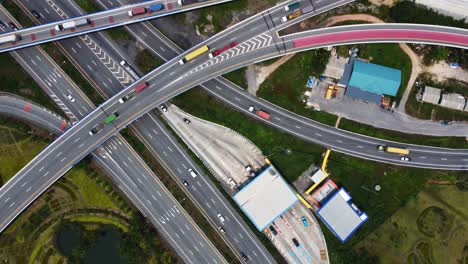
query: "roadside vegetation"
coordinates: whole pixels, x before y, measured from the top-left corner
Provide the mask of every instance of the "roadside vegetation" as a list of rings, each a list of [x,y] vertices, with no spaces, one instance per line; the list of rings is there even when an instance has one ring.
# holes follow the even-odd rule
[[[222,76],[224,77],[237,85],[241,88],[245,90],[248,86],[246,75],[246,71],[247,69],[248,68],[244,67],[228,73]]]
[[[0,83],[1,81],[0,90],[2,92],[6,92],[18,95],[35,102],[48,108],[55,112],[60,113],[62,112],[55,104],[43,91],[39,86],[29,75],[9,54],[4,53],[0,55]]]
[[[411,91],[406,105],[405,106],[405,111],[412,116],[422,119],[439,120],[460,121],[464,121],[468,120],[468,112],[464,111],[460,111],[443,107],[441,106],[423,102],[416,99],[419,88],[421,89],[425,86],[429,86],[441,89],[443,93],[456,93],[464,95],[468,95],[468,83],[463,82],[451,79],[440,82],[434,81],[431,75],[426,73],[421,75],[418,77],[419,87],[414,86]]]
[[[260,97],[286,109],[328,125],[335,125],[337,117],[335,115],[324,112],[313,111],[311,108],[306,108],[305,100],[303,95],[306,89],[306,84],[310,76],[319,76],[324,72],[330,56],[330,52],[324,49],[314,50],[298,53],[292,58],[277,69],[261,84],[257,94]]]
[[[118,27],[110,29],[109,29],[104,32],[107,32],[111,38],[115,41],[124,41],[128,40],[131,41],[135,41],[135,39],[127,30],[122,27]]]
[[[66,260],[74,262],[101,262],[112,259],[120,260],[112,263],[129,263],[125,259],[132,259],[138,261],[133,263],[143,263],[149,261],[164,263],[171,263],[179,259],[171,249],[156,232],[120,193],[100,170],[89,160],[85,159],[76,166],[50,188],[15,220],[5,231],[0,234],[0,259],[14,260],[20,263],[61,263]],[[43,137],[44,132],[18,122],[14,122],[8,119],[0,118],[0,156],[1,170],[0,174],[3,183],[10,178],[25,164],[45,146],[50,139]],[[68,230],[63,231],[63,226],[82,232],[78,237]],[[113,245],[108,247],[109,242]]]
[[[136,56],[135,61],[139,69],[145,74],[158,67],[164,63],[163,61],[155,56],[149,51],[146,49],[145,49],[138,51],[138,52]]]
[[[1,5],[7,9],[10,14],[20,23],[21,23],[23,27],[29,27],[35,25],[32,21],[14,1],[1,1]]]
[[[95,13],[101,11],[102,11],[102,9],[95,1],[91,0],[76,0],[76,3],[87,13]]]
[[[360,134],[383,139],[390,140],[398,142],[431,146],[449,148],[468,148],[468,141],[463,137],[444,137],[428,136],[413,134],[408,134],[396,131],[378,128],[368,125],[353,121],[348,119],[342,118],[340,121],[339,128]]]

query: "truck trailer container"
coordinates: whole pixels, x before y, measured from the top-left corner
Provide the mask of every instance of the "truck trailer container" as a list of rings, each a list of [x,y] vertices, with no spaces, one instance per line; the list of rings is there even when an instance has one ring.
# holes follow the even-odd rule
[[[258,109],[257,110],[254,106],[250,106],[249,109],[250,112],[254,113],[258,116],[259,116],[264,119],[268,119],[270,118],[270,114],[268,112]]]
[[[136,86],[134,90],[136,93],[140,92],[149,86],[148,85],[146,82],[142,82],[137,85]]]
[[[392,147],[390,146],[378,145],[377,148],[379,151],[383,151],[385,152],[398,154],[403,155],[407,155],[409,154],[409,150],[404,148]]]
[[[164,5],[160,3],[156,4],[154,4],[149,6],[149,11],[152,12],[159,11],[164,9]]]
[[[21,40],[21,37],[19,35],[11,34],[10,35],[2,36],[0,38],[0,45],[4,44],[11,43]]]
[[[133,10],[128,11],[128,16],[131,17],[139,15],[142,15],[146,13],[147,11],[145,7],[137,7],[135,8],[131,9]]]
[[[293,19],[298,17],[303,14],[302,13],[301,10],[298,10],[284,17],[282,17],[282,22],[286,22]]]
[[[184,64],[205,53],[209,50],[209,47],[206,45],[203,46],[197,49],[192,52],[188,53],[184,58],[179,61],[179,64],[183,65]]]
[[[300,1],[293,3],[284,7],[285,12],[286,11],[293,10],[300,8],[301,3],[300,2]]]
[[[105,121],[104,119],[104,124],[108,124],[115,120],[119,117],[119,114],[116,112],[114,112],[114,113],[106,117]]]
[[[55,26],[55,30],[60,31],[77,28],[78,27],[89,25],[90,23],[89,19],[84,18],[76,20],[65,22],[61,24]]]

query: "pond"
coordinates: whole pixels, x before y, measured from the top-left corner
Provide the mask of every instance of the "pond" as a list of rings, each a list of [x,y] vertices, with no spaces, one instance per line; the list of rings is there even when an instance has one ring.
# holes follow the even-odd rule
[[[62,255],[73,258],[76,257],[76,251],[81,248],[83,251],[80,255],[81,262],[90,264],[99,263],[127,264],[128,260],[123,256],[121,256],[119,249],[119,244],[122,239],[121,233],[115,227],[107,226],[103,226],[99,229],[92,231],[86,231],[81,225],[73,223],[64,225],[57,231],[55,240],[58,250]]]

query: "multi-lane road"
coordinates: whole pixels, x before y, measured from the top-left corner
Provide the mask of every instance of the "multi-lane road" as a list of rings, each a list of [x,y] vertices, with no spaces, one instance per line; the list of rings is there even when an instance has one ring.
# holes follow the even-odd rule
[[[284,14],[281,5],[250,18],[212,38],[204,43],[216,48],[230,43],[233,38],[240,43],[237,47],[216,58],[207,61],[205,56],[185,65],[179,65],[178,61],[181,57],[172,60],[143,78],[150,85],[130,102],[123,104],[118,103],[118,99],[129,92],[131,88],[126,89],[95,110],[48,147],[25,168],[10,182],[0,190],[3,192],[11,190],[15,183],[23,178],[25,173],[36,174],[41,174],[40,166],[46,166],[51,173],[50,178],[56,179],[84,156],[120,129],[154,107],[187,89],[218,75],[253,62],[312,47],[334,45],[334,42],[327,42],[310,32],[301,33],[310,35],[300,35],[291,39],[277,37],[276,30],[287,24],[281,24],[281,18]],[[298,122],[304,124],[295,126],[300,133],[288,129],[288,132],[304,137],[301,128],[305,127],[313,133],[305,138],[328,146],[342,152],[366,158],[395,163],[400,163],[396,158],[385,153],[380,153],[375,150],[375,145],[355,145],[356,150],[350,150],[342,140],[346,142],[357,135],[331,129],[320,129],[317,124],[306,119],[295,116]],[[431,27],[418,26],[418,29],[406,31],[415,34],[424,34],[413,40],[410,35],[394,35],[392,39],[379,34],[360,39],[353,39],[348,42],[367,42],[371,41],[385,42],[397,40],[434,43],[467,47],[466,32],[454,30],[454,32],[446,33],[439,29],[436,36],[428,37],[424,33],[437,31],[437,28]],[[410,163],[416,166],[436,168],[457,169],[466,169],[467,153],[461,150],[450,150],[412,146],[408,146],[412,151],[426,156],[420,156],[420,161]],[[105,126],[101,132],[92,136],[87,133],[97,124],[101,122],[106,116],[116,111],[121,115],[112,125]],[[54,159],[58,153],[65,153],[62,161],[52,165],[47,159]],[[332,39],[336,39],[338,44],[347,43],[345,38],[333,38],[336,33],[325,33]],[[321,133],[324,133],[333,140],[323,141]],[[281,116],[279,112],[279,116],[272,115],[272,120],[281,121]],[[396,25],[385,25],[387,33],[395,32],[387,30]],[[368,25],[365,31],[372,31],[373,27]],[[365,138],[374,143],[380,140]],[[347,28],[342,30],[347,32],[351,30]],[[251,28],[251,30],[240,30],[245,28]],[[358,28],[354,33],[360,33]],[[360,144],[363,140],[357,140]],[[25,203],[19,205],[25,207]],[[274,126],[273,122],[269,123]]]
[[[154,153],[167,153],[160,159],[166,168],[171,168],[174,176],[180,179],[190,177],[187,167],[193,168],[200,172],[197,184],[198,188],[191,195],[216,229],[219,224],[217,216],[218,212],[226,216],[225,227],[229,232],[224,235],[228,243],[236,252],[242,252],[250,256],[255,261],[262,263],[273,263],[274,260],[235,210],[208,179],[197,165],[189,159],[189,155],[177,144],[175,139],[164,131],[163,126],[155,115],[151,114],[144,116],[132,125],[135,130],[148,148]],[[127,59],[125,54],[116,47],[105,34],[97,33],[90,35],[63,40],[60,43],[76,66],[98,86],[101,94],[106,97],[111,96],[133,81],[132,77],[122,69],[114,69],[120,68],[119,61],[123,59]],[[74,3],[65,4],[57,2],[54,9],[46,2],[25,2],[27,9],[43,10],[49,9],[41,19],[41,22],[59,19],[63,16],[72,16],[81,15],[83,11]],[[84,99],[77,97],[75,102],[70,102],[67,98],[67,105],[83,104]],[[142,197],[151,198],[151,193],[142,193]],[[173,225],[177,227],[177,223],[168,223]],[[73,94],[78,93],[73,90]],[[71,85],[62,85],[66,87]]]
[[[213,0],[200,2],[187,5],[180,5],[177,0],[150,0],[105,11],[77,17],[66,18],[33,27],[15,30],[15,31],[0,35],[0,52],[5,52],[40,44],[98,31],[111,28],[139,22],[182,12],[226,2],[232,0]],[[79,26],[68,29],[67,27],[57,28],[57,26],[61,26],[65,23],[71,23],[83,20],[87,20]],[[129,14],[132,10],[137,9],[142,7],[146,8],[145,13],[131,16]],[[161,10],[150,11],[150,6],[158,3],[164,4]],[[46,11],[42,9],[33,9],[35,16],[40,17],[44,16]],[[16,38],[4,42],[2,38],[6,36],[15,36]],[[54,5],[55,1],[46,1],[50,4]],[[28,0],[24,2],[38,2],[33,0]]]
[[[118,134],[92,153],[93,157],[122,191],[142,213],[161,233],[185,262],[192,263],[206,262],[211,263],[223,263],[224,259],[199,228],[143,161],[120,135]],[[50,57],[41,48],[35,47],[20,50],[10,53],[31,76],[37,81],[40,86],[58,105],[63,111],[77,120],[81,118],[94,108],[91,102]],[[15,205],[21,202],[29,204],[34,201],[33,197],[47,189],[54,182],[46,177],[36,178],[32,176],[24,178],[18,188],[18,195],[9,193],[2,197],[5,209],[1,211],[2,228],[6,227],[7,223],[13,220],[16,215]],[[47,112],[32,104],[28,107],[27,103],[13,97],[3,97],[4,106],[9,106],[10,114],[19,114],[18,118],[26,118],[33,119],[35,123],[40,122],[38,118],[51,121],[47,116]],[[9,16],[4,9],[0,8],[0,16],[3,18]],[[50,172],[43,168],[39,168],[42,174],[47,176]],[[73,94],[73,102],[67,98],[67,94]],[[17,108],[13,112],[12,108]],[[59,127],[63,126],[62,122]]]
[[[279,5],[260,13],[213,37],[196,47],[207,44],[212,46],[225,45],[234,37],[240,44],[225,54],[207,61],[205,56],[196,59],[192,62],[181,66],[178,62],[183,56],[177,57],[145,76],[142,81],[148,82],[149,87],[138,94],[132,101],[122,104],[117,101],[133,89],[133,86],[125,89],[92,112],[85,118],[65,133],[28,164],[15,178],[1,189],[2,193],[10,191],[16,182],[21,180],[25,174],[32,173],[42,174],[37,169],[44,166],[52,172],[49,178],[57,179],[83,157],[122,128],[156,106],[178,94],[213,77],[255,61],[261,60],[281,55],[281,43],[285,49],[285,53],[296,48],[291,40],[282,42],[272,34],[277,31],[276,25],[280,25],[281,18],[284,14],[283,5]],[[419,162],[413,165],[435,167],[451,169],[465,169],[466,152],[455,150],[443,150],[434,148],[410,147],[416,151],[420,148],[420,152],[432,157],[430,162]],[[335,140],[333,144],[327,145],[335,149],[366,158],[374,158],[380,155],[384,161],[398,163],[398,159],[376,151],[374,147],[363,150],[364,155],[348,150]],[[120,117],[111,124],[105,126],[100,133],[90,136],[89,131],[97,125],[102,123],[106,116],[119,111]],[[420,29],[430,32],[440,30],[436,27],[430,27],[419,24]],[[49,159],[54,159],[59,154],[66,153],[59,162],[50,163]],[[17,210],[21,211],[24,208],[25,204],[20,204]],[[335,130],[326,134],[332,135],[340,134]],[[341,134],[339,140],[349,140]],[[367,30],[372,30],[372,25],[366,25]],[[434,165],[434,159],[439,160],[438,166]],[[249,26],[255,30],[242,30]],[[467,32],[460,30],[460,36]],[[387,25],[390,30],[393,25]],[[342,30],[349,31],[348,27]],[[316,138],[321,136],[315,134]]]

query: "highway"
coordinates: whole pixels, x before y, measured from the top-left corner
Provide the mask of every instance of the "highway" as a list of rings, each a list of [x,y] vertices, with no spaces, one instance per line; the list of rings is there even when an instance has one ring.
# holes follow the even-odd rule
[[[164,164],[166,169],[172,169],[172,174],[183,189],[180,179],[190,177],[187,167],[193,168],[200,173],[197,191],[189,194],[198,205],[200,209],[211,222],[216,229],[220,224],[216,214],[221,213],[226,216],[225,229],[230,231],[225,237],[229,245],[237,252],[243,252],[251,256],[253,260],[262,263],[275,263],[273,258],[249,228],[236,211],[209,180],[207,176],[201,173],[202,169],[189,159],[189,155],[177,144],[175,139],[162,130],[163,126],[155,115],[151,114],[141,118],[131,126],[136,131],[141,131],[137,134],[145,143],[146,147],[154,153],[169,153],[159,160]],[[114,70],[121,67],[118,62],[122,59],[127,59],[125,53],[120,51],[105,34],[100,33],[62,40],[59,44],[68,52],[68,56],[77,65],[82,73],[95,83],[95,86],[99,87],[99,92],[106,98],[114,94],[133,82],[132,78],[124,69]],[[63,16],[73,16],[82,15],[83,11],[73,2],[65,4],[57,2],[53,11],[47,2],[25,2],[27,10],[42,10],[49,8],[47,15],[41,21],[56,20]],[[93,43],[91,46],[86,43]]]
[[[294,47],[292,40],[281,42],[275,36],[246,30],[240,32],[236,32],[249,24],[262,32],[270,32],[269,27],[276,30],[275,25],[283,16],[282,5],[279,5],[246,20],[211,38],[201,45],[221,42],[225,46],[234,35],[241,44],[225,54],[207,61],[205,56],[184,65],[179,65],[180,55],[142,78],[150,86],[141,92],[129,103],[122,104],[118,103],[119,98],[130,91],[134,86],[127,88],[92,112],[80,122],[70,129],[48,147],[1,189],[2,194],[11,189],[26,173],[40,174],[36,177],[44,176],[36,171],[41,166],[48,165],[48,170],[52,171],[50,179],[56,179],[84,156],[119,130],[140,116],[163,102],[182,92],[215,76],[225,73],[253,62],[282,55],[283,53],[280,48],[283,43],[284,51],[306,49],[306,46]],[[420,151],[412,146],[411,151],[423,152],[433,160],[413,163],[407,165],[445,168],[450,169],[466,169],[466,163],[463,159],[467,156],[466,151],[419,147]],[[97,134],[89,136],[88,132],[96,125],[102,122],[106,116],[116,111],[120,113],[120,117],[111,124],[106,126]],[[381,159],[387,162],[400,163],[395,157],[385,157],[386,153],[378,153],[374,147],[364,150],[360,157]],[[320,135],[315,135],[322,143],[340,151],[347,153],[345,148],[339,147],[344,143],[336,141],[338,136],[346,140],[339,131],[334,130],[333,133],[326,133],[331,136],[335,134],[333,144],[322,140]],[[62,161],[47,165],[46,159],[55,157],[60,152],[67,153]],[[418,26],[426,31],[436,31],[441,29],[433,26],[429,27],[422,25]],[[22,210],[24,205],[19,205],[17,210]],[[365,25],[370,30],[372,25]],[[389,29],[394,25],[388,24]],[[387,41],[385,38],[379,41]],[[435,160],[440,161],[436,165]],[[268,18],[263,17],[266,13]],[[371,155],[365,153],[367,150]],[[1,200],[4,195],[0,195]]]
[[[61,134],[68,124],[68,122],[59,116],[55,113],[53,113],[48,110],[33,103],[16,96],[7,94],[0,94],[0,115],[9,116],[19,119],[27,121],[27,123],[32,123],[36,125],[50,131],[55,134]]]
[[[117,135],[93,152],[92,156],[122,191],[142,213],[158,230],[184,261],[188,263],[221,263],[225,262],[223,258],[195,223],[143,161],[120,135]],[[90,101],[51,58],[39,46],[20,50],[10,53],[30,75],[34,78],[47,94],[52,97],[63,111],[80,119],[94,107]],[[12,221],[16,216],[14,205],[21,202],[30,203],[34,201],[33,197],[47,189],[53,183],[47,177],[37,178],[32,174],[22,179],[20,191],[27,190],[20,194],[7,194],[1,206],[9,208],[1,211],[0,218],[3,223]],[[17,108],[16,113],[34,113],[46,120],[45,111],[41,111],[31,103],[30,112],[21,111],[23,103],[17,100],[12,102],[10,98],[4,97],[8,104]],[[65,97],[69,92],[74,95],[75,103]],[[8,15],[4,9],[0,8],[0,14],[2,18]],[[39,168],[40,172],[48,175],[48,171],[44,168]],[[77,112],[81,109],[84,113]],[[62,102],[59,98],[65,98]]]
[[[0,53],[63,39],[86,34],[125,25],[187,11],[230,1],[232,0],[211,0],[193,4],[180,6],[177,0],[150,0],[105,11],[68,19],[68,17],[37,26],[17,30],[4,35],[0,35],[0,37],[14,35],[18,38],[14,41],[0,44]],[[75,22],[82,19],[87,19],[86,24],[70,29],[57,30],[56,26],[69,22]],[[146,13],[139,15],[129,16],[128,12],[139,7],[143,7],[147,9]],[[149,6],[156,3],[161,3],[165,7],[161,10],[150,12],[148,9]],[[45,16],[46,12],[42,9],[34,9],[39,17]],[[54,5],[54,1],[46,1],[50,4]],[[26,0],[26,2],[38,2],[33,0]]]

